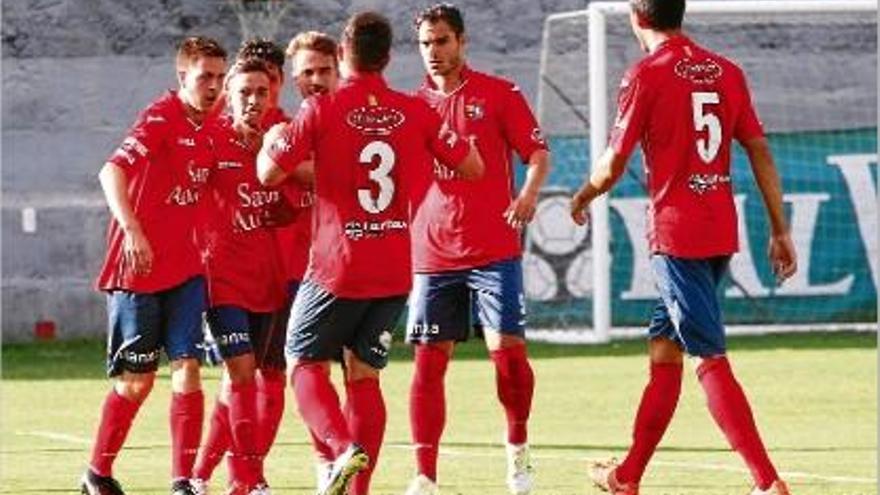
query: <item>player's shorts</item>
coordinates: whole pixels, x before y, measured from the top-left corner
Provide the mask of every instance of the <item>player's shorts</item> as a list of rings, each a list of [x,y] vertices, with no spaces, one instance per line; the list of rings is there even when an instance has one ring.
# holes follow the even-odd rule
[[[281,324],[282,312],[266,313],[252,312],[236,306],[226,305],[210,308],[207,312],[207,321],[219,354],[224,360],[250,353],[254,354],[257,367],[261,369],[273,369],[284,370],[286,365],[284,353],[285,337],[285,327]]]
[[[357,358],[374,368],[381,369],[387,365],[394,329],[406,304],[406,295],[369,299],[351,299],[337,297],[314,282],[307,280],[301,284],[293,305],[287,336],[287,357],[320,361],[341,359],[343,348],[349,348]]]
[[[155,293],[138,293],[122,290],[111,291],[107,296],[108,320],[108,347],[107,372],[110,377],[119,375],[124,371],[135,373],[149,373],[158,370],[160,351],[164,349],[170,361],[187,358],[201,359],[203,353],[200,348],[203,340],[202,317],[206,304],[206,289],[203,277],[196,276],[177,286]]]
[[[471,269],[434,273],[417,273],[414,277],[414,283],[410,298],[407,326],[407,341],[413,343],[423,343],[467,340],[471,326],[478,326],[508,335],[523,337],[525,333],[525,310],[522,266],[519,257]]]
[[[717,291],[729,265],[730,257],[724,256],[702,259],[686,259],[655,253],[651,258],[651,265],[655,275],[657,287],[661,296],[652,314],[649,329],[650,338],[665,337],[679,344],[686,353],[692,356],[707,357],[726,354],[726,340]]]

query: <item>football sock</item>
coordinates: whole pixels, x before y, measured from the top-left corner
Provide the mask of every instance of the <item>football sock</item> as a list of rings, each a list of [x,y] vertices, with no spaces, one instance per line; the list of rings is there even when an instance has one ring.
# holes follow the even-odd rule
[[[310,428],[308,428],[316,458],[321,462],[332,462],[334,459],[334,453],[330,446],[317,434]]]
[[[251,486],[262,480],[262,458],[259,454],[257,446],[257,433],[256,408],[257,388],[254,380],[242,383],[231,383],[229,398],[229,421],[232,440],[230,466],[232,479],[242,483],[246,486]]]
[[[299,362],[294,368],[292,378],[292,385],[301,417],[307,426],[312,431],[332,449],[334,458],[342,453],[351,444],[351,437],[340,407],[339,398],[330,378],[329,371],[321,363],[307,362]]]
[[[369,458],[369,464],[367,468],[359,472],[353,479],[349,493],[351,495],[368,495],[371,477],[377,464],[386,426],[386,408],[378,379],[366,378],[346,383],[347,397],[345,407],[345,415],[349,430],[353,436],[354,442],[364,448]]]
[[[279,370],[260,370],[257,376],[257,419],[259,438],[259,450],[262,455],[267,455],[275,440],[283,416],[285,400],[285,377],[283,372]]]
[[[127,399],[111,389],[104,401],[102,408],[101,417],[93,448],[90,466],[93,471],[100,476],[112,476],[112,465],[126,438],[136,414],[140,407],[141,403]]]
[[[729,363],[726,357],[705,358],[696,371],[706,395],[709,410],[733,449],[741,455],[751,472],[756,485],[761,489],[767,489],[779,477],[768,456],[757,429],[749,403],[740,385],[734,376]]]
[[[418,473],[424,475],[435,482],[437,478],[437,459],[440,439],[445,425],[446,413],[444,379],[449,360],[447,353],[442,349],[428,345],[415,345],[414,373],[411,385],[409,414],[413,444],[414,444]]]
[[[666,430],[675,412],[681,389],[683,364],[679,363],[650,363],[650,379],[643,392],[633,427],[633,442],[626,457],[616,470],[618,481],[639,483],[649,461]]]
[[[498,398],[505,410],[508,426],[507,440],[509,444],[520,445],[527,442],[527,424],[530,413],[534,387],[534,375],[528,359],[525,345],[500,348],[489,353],[495,365],[496,371],[496,384]]]
[[[204,413],[204,396],[201,390],[187,393],[173,393],[170,406],[170,425],[172,441],[172,479],[191,478],[201,439]]]
[[[194,477],[205,480],[210,479],[216,467],[223,458],[231,443],[229,416],[229,407],[218,398],[215,402],[213,411],[210,419],[209,430],[194,469]]]

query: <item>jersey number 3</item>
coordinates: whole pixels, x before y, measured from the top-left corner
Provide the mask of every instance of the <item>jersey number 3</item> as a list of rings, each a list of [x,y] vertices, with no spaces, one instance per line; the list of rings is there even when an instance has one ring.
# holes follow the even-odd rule
[[[692,95],[692,103],[694,127],[696,131],[701,131],[705,129],[707,132],[707,138],[698,138],[696,141],[696,149],[702,161],[708,164],[712,162],[716,157],[720,147],[722,135],[721,123],[718,117],[706,108],[707,105],[716,105],[720,103],[719,93],[715,92],[694,92]]]
[[[374,196],[373,191],[368,188],[358,189],[357,194],[360,206],[369,213],[376,214],[381,213],[391,204],[395,191],[395,185],[390,175],[397,160],[393,149],[388,143],[381,141],[371,141],[362,150],[359,157],[359,161],[362,165],[369,166],[373,165],[375,156],[379,158],[377,167],[369,171],[369,179],[378,185],[378,194]]]

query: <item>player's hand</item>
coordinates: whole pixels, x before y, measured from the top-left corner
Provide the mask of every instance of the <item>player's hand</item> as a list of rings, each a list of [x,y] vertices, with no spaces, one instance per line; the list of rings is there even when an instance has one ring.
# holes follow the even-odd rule
[[[522,192],[518,197],[513,200],[503,215],[508,225],[516,229],[521,229],[533,219],[535,212],[537,201],[537,193]]]
[[[146,275],[152,270],[153,258],[153,253],[149,243],[139,226],[124,229],[123,254],[124,260],[127,266],[131,268],[136,275]]]
[[[572,219],[577,225],[582,226],[586,224],[589,218],[588,209],[590,201],[586,199],[580,194],[574,194],[570,201],[570,214]]]
[[[774,273],[779,284],[793,275],[797,269],[797,259],[795,249],[789,233],[777,235],[771,235],[768,251],[768,256]]]

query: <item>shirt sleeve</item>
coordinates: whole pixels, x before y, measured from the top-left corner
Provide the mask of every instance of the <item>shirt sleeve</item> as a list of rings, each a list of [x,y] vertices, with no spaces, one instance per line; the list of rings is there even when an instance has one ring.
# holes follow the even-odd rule
[[[629,156],[640,140],[646,124],[648,104],[646,86],[639,75],[631,71],[626,74],[622,80],[619,90],[617,115],[609,136],[609,146],[617,153],[624,156]]]
[[[737,90],[742,93],[741,102],[741,106],[734,129],[734,137],[741,143],[757,137],[762,137],[764,134],[763,127],[759,120],[751,99],[751,95],[744,75],[740,70],[737,82]]]
[[[299,112],[294,120],[287,124],[279,135],[273,142],[269,143],[268,156],[286,173],[291,173],[298,166],[310,158],[315,147],[315,133],[317,125],[317,104],[312,98],[305,100]]]
[[[432,154],[442,163],[453,169],[460,165],[468,155],[470,150],[470,146],[468,142],[461,138],[456,132],[443,122],[441,117],[423,102],[419,102],[423,105],[422,111],[427,127],[427,131],[428,144]]]
[[[512,84],[503,90],[501,105],[501,117],[500,122],[503,134],[507,142],[516,152],[523,163],[527,163],[532,154],[537,150],[547,150],[547,145],[540,128],[524,96],[518,87]]]
[[[154,109],[148,108],[139,117],[121,144],[116,148],[107,161],[128,170],[134,170],[146,166],[150,159],[156,155],[161,148],[166,136],[169,132],[171,125],[166,116]]]

